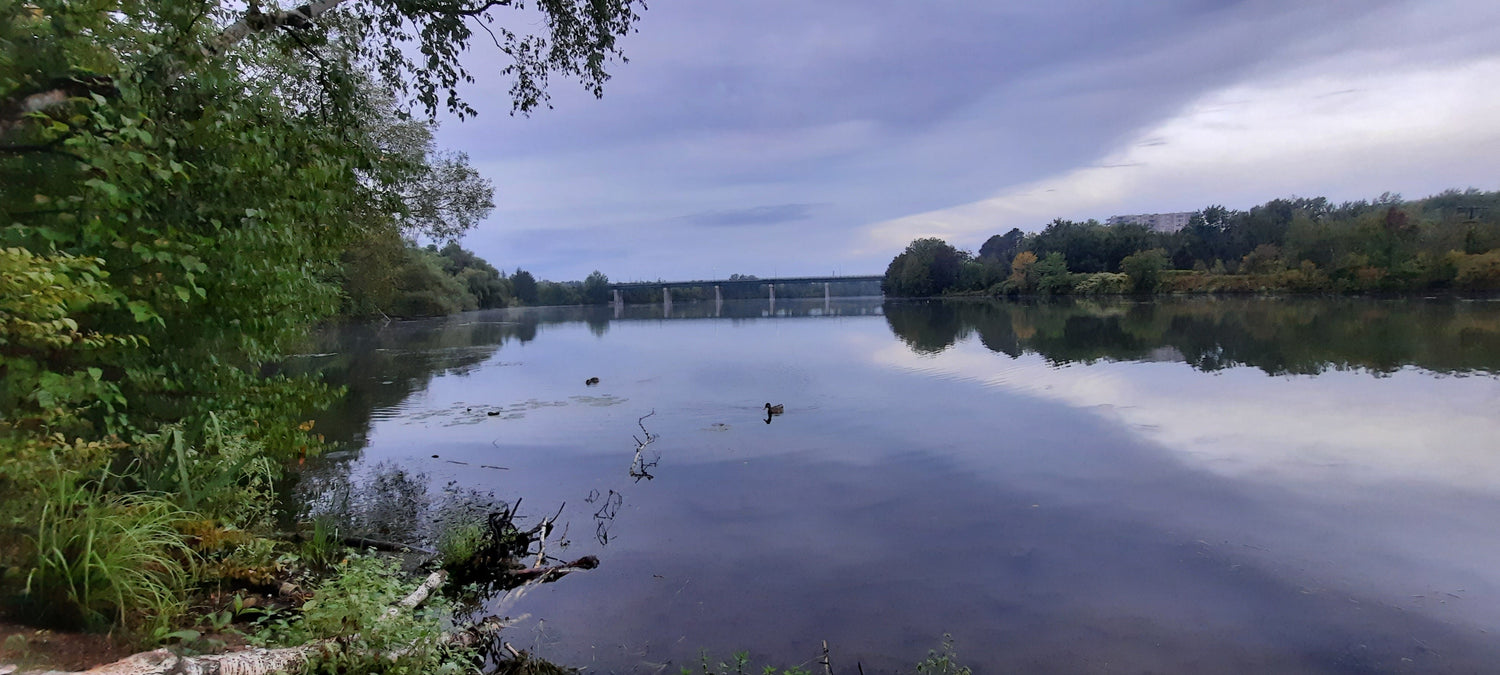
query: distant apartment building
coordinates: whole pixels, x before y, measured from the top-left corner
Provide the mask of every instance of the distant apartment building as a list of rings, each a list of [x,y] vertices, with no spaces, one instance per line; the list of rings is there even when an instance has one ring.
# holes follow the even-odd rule
[[[1176,213],[1142,214],[1132,215],[1118,215],[1108,218],[1107,224],[1111,225],[1128,224],[1137,224],[1149,226],[1152,230],[1160,232],[1175,232],[1187,226],[1194,212],[1178,212]]]

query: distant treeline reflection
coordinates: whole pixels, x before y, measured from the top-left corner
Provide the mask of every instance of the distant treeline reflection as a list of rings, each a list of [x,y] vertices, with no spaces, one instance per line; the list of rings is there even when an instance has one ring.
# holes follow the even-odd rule
[[[1409,366],[1442,373],[1497,372],[1500,368],[1500,302],[1451,298],[1425,300],[1198,298],[1138,302],[1068,300],[887,302],[883,311],[894,334],[920,355],[940,352],[973,334],[988,349],[1017,358],[1030,351],[1055,364],[1099,361],[1183,361],[1200,370],[1213,371],[1236,366],[1251,366],[1270,374],[1314,374],[1330,370],[1361,369],[1384,374]]]

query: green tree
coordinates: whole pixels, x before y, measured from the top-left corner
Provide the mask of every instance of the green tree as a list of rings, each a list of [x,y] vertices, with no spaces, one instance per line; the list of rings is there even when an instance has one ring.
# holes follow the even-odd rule
[[[1024,243],[1025,237],[1024,233],[1016,227],[1001,235],[993,235],[981,246],[978,256],[980,260],[997,262],[1007,265],[1021,249]]]
[[[584,302],[591,304],[604,304],[610,301],[611,297],[608,277],[596,269],[583,282],[582,294]]]
[[[898,297],[916,297],[935,296],[953,288],[957,284],[962,265],[969,260],[969,254],[958,250],[939,238],[916,239],[889,264],[882,285],[882,290],[885,294]]]
[[[1167,259],[1164,251],[1160,249],[1152,249],[1144,251],[1139,251],[1123,259],[1121,263],[1122,272],[1129,276],[1133,290],[1138,293],[1152,293],[1160,288],[1162,272],[1167,268]]]
[[[528,305],[535,305],[538,300],[538,287],[537,282],[532,274],[518,267],[516,272],[511,275],[510,280],[515,297],[522,303]]]
[[[1040,292],[1050,294],[1064,294],[1070,292],[1073,287],[1073,282],[1067,261],[1062,253],[1052,252],[1035,264],[1035,272],[1037,276],[1037,288]]]

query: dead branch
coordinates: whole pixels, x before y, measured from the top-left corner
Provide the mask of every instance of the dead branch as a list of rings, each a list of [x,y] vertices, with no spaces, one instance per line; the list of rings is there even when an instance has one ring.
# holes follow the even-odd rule
[[[534,581],[538,583],[545,583],[554,580],[574,571],[595,569],[600,563],[597,557],[589,555],[567,563],[544,567],[525,568],[507,571],[506,574],[513,579],[520,580],[530,583]]]
[[[445,571],[440,570],[434,572],[420,585],[411,593],[396,605],[391,607],[382,615],[382,619],[389,619],[399,614],[404,610],[411,610],[425,601],[432,591],[441,586],[448,576]]]
[[[394,553],[400,553],[407,551],[432,556],[438,555],[436,551],[428,548],[403,543],[351,536],[341,538],[341,543],[353,547],[363,549],[367,548]]]

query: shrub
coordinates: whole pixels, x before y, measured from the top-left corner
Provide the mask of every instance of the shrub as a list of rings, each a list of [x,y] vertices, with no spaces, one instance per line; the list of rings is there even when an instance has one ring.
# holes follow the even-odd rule
[[[262,629],[252,639],[262,644],[299,645],[322,639],[338,638],[309,670],[313,672],[468,673],[477,665],[472,653],[443,647],[442,636],[452,609],[448,601],[434,594],[419,608],[386,616],[386,610],[396,605],[412,588],[401,573],[398,561],[371,556],[354,556],[338,568],[338,575],[321,585],[302,607],[301,614],[290,620],[277,620],[273,614],[261,619]]]
[[[1491,290],[1500,289],[1500,249],[1483,254],[1477,255],[1465,255],[1457,263],[1457,271],[1454,282],[1456,286],[1470,290]]]
[[[112,621],[133,628],[160,628],[182,611],[182,589],[186,585],[191,552],[176,526],[193,516],[165,499],[143,495],[115,496],[85,485],[72,476],[58,474],[43,493],[34,533],[26,538],[26,551],[29,555],[21,601],[22,612],[41,622],[68,627],[100,627]]]
[[[1107,295],[1124,294],[1130,292],[1132,285],[1130,277],[1126,274],[1105,272],[1086,275],[1082,275],[1082,280],[1073,288],[1074,293],[1082,295]]]
[[[437,544],[437,550],[442,558],[444,565],[465,565],[483,548],[488,530],[483,522],[467,522],[449,525],[440,535]]]
[[[1135,292],[1144,293],[1149,293],[1157,291],[1161,284],[1161,276],[1163,271],[1168,268],[1168,261],[1165,252],[1159,248],[1137,252],[1121,259],[1121,269],[1129,278]]]

